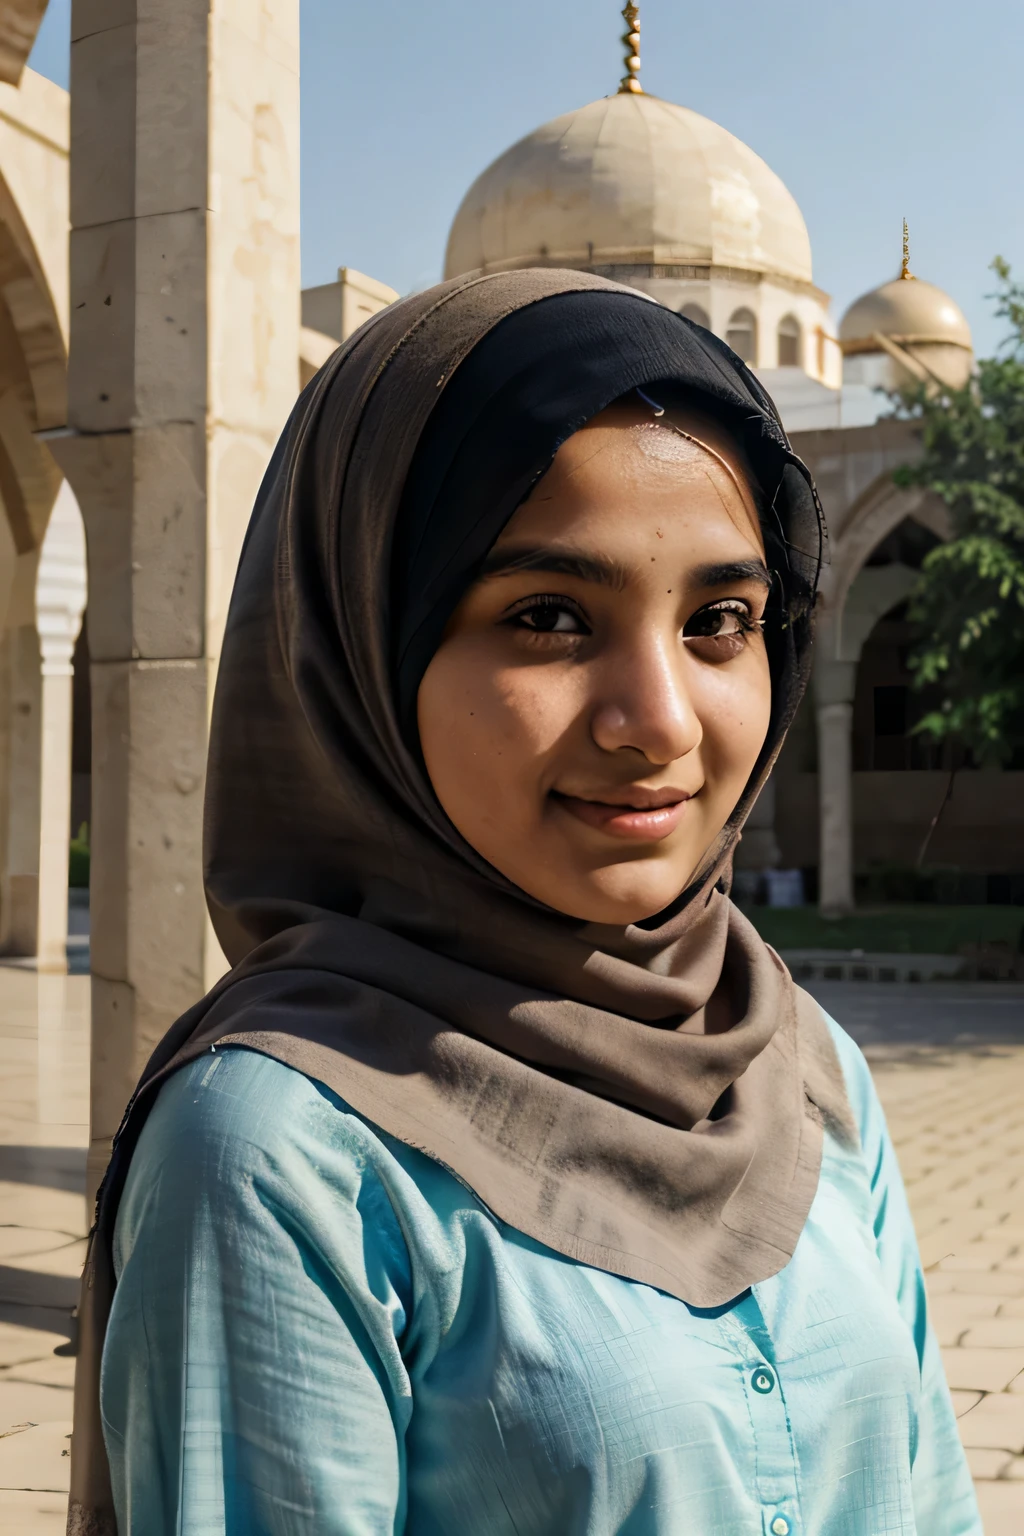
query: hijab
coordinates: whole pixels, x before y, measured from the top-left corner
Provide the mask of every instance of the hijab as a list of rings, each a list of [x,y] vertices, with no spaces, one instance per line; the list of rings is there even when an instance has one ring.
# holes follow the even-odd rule
[[[499,1219],[570,1259],[658,1287],[696,1308],[717,1307],[780,1270],[792,1255],[816,1190],[825,1122],[844,1138],[853,1134],[839,1066],[822,1015],[727,896],[732,854],[748,811],[773,764],[806,683],[823,522],[814,488],[756,377],[714,336],[635,291],[587,274],[540,269],[452,281],[386,308],[340,348],[302,393],[267,471],[242,550],[219,669],[212,721],[206,799],[206,890],[213,923],[232,969],[158,1045],[126,1114],[100,1196],[83,1291],[69,1531],[115,1530],[98,1409],[99,1360],[114,1284],[111,1252],[117,1205],[133,1147],[162,1080],[211,1047],[241,1046],[267,1054],[324,1083],[371,1123],[446,1166]],[[774,583],[767,629],[773,705],[766,743],[738,806],[679,900],[654,919],[617,929],[554,912],[507,881],[458,835],[434,796],[415,737],[415,692],[449,618],[498,535],[569,436],[612,402],[637,389],[656,414],[666,400],[687,400],[723,424],[750,466]],[[703,1013],[713,993],[729,1001],[731,1027],[705,1034]]]

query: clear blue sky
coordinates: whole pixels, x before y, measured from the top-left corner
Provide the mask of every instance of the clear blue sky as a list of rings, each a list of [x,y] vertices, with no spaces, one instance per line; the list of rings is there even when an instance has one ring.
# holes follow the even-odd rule
[[[708,5],[686,0],[646,0],[641,6],[645,86],[717,120],[753,147],[786,182],[803,210],[810,231],[816,281],[833,295],[836,315],[859,293],[897,272],[903,214],[911,221],[913,269],[951,292],[967,313],[980,352],[992,351],[1002,335],[984,296],[992,289],[988,263],[999,252],[1024,275],[1024,87],[1024,4],[1019,0],[865,0],[837,5],[836,0],[744,0]],[[540,122],[613,90],[622,71],[618,0],[553,0],[538,6],[518,0],[478,0],[456,7],[419,0],[302,0],[303,281],[329,282],[340,264],[354,265],[405,292],[439,278],[448,224],[468,184],[493,157]],[[31,63],[66,86],[70,0],[52,0]]]

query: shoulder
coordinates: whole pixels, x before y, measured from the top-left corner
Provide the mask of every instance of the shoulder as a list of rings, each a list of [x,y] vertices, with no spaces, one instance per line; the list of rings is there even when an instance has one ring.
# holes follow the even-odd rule
[[[869,1101],[875,1094],[869,1066],[861,1049],[847,1031],[819,1005],[820,1010],[838,1057],[851,1105],[859,1121]]]
[[[822,1007],[821,1011],[838,1057],[851,1110],[857,1126],[862,1153],[873,1183],[878,1178],[883,1160],[888,1150],[889,1140],[885,1117],[868,1063],[861,1049],[848,1033]]]
[[[217,1177],[230,1178],[258,1167],[295,1171],[303,1165],[329,1163],[336,1174],[347,1168],[351,1179],[361,1178],[385,1150],[373,1130],[338,1098],[301,1073],[275,1059],[247,1049],[234,1047],[210,1052],[179,1069],[162,1084],[141,1136],[135,1157],[145,1157],[155,1141],[163,1155],[172,1154],[187,1168],[202,1162]]]
[[[133,1153],[117,1221],[117,1247],[122,1256],[143,1224],[170,1219],[180,1228],[211,1219],[233,1233],[274,1225],[293,1231],[301,1241],[333,1252],[339,1244],[376,1253],[399,1285],[411,1276],[433,1288],[459,1267],[463,1254],[467,1210],[483,1218],[483,1206],[446,1168],[367,1121],[329,1087],[276,1059],[239,1046],[209,1052],[172,1074],[160,1088]]]
[[[414,1320],[411,1336],[433,1348],[446,1320],[457,1310],[468,1247],[499,1242],[493,1220],[477,1200],[447,1169],[365,1120],[332,1090],[284,1063],[245,1048],[233,1047],[210,1053],[181,1068],[163,1083],[134,1149],[114,1231],[115,1266],[120,1277],[135,1256],[153,1258],[192,1250],[203,1268],[223,1267],[257,1285],[260,1262],[276,1271],[325,1276],[374,1317],[381,1296],[395,1297],[401,1317]]]
[[[405,1246],[391,1193],[396,1183],[395,1160],[380,1136],[333,1093],[285,1064],[245,1048],[212,1051],[181,1068],[162,1084],[134,1149],[118,1216],[116,1247],[121,1261],[143,1233],[157,1223],[171,1223],[180,1233],[212,1225],[225,1235],[274,1229],[292,1232],[303,1245],[333,1248],[337,1234],[368,1228],[372,1241],[401,1271],[407,1268]]]

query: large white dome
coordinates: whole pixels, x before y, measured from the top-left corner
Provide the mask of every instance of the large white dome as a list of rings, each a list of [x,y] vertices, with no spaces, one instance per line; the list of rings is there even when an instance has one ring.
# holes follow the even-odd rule
[[[695,112],[649,95],[625,92],[602,99],[552,120],[515,144],[482,173],[467,192],[451,227],[445,264],[446,276],[498,271],[540,264],[580,267],[631,266],[732,268],[809,284],[812,276],[810,243],[802,215],[791,193],[758,155],[729,132]]]

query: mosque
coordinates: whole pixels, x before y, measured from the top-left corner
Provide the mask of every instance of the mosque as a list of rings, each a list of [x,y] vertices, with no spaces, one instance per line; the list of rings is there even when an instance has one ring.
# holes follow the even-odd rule
[[[637,288],[721,336],[761,377],[818,484],[830,529],[830,556],[823,580],[814,686],[743,840],[739,883],[750,893],[774,870],[800,871],[806,897],[837,913],[848,910],[873,869],[911,865],[947,781],[944,757],[910,732],[921,703],[908,685],[906,599],[925,552],[949,534],[945,508],[924,492],[896,488],[892,472],[917,452],[907,424],[890,418],[883,392],[913,381],[962,386],[974,367],[970,329],[955,300],[911,271],[905,239],[900,273],[857,299],[834,326],[826,293],[814,282],[810,239],[796,199],[758,154],[720,125],[642,89],[638,7],[626,5],[626,71],[617,91],[545,123],[483,168],[453,215],[444,264],[446,277],[545,265],[593,271]],[[69,833],[91,817],[128,815],[115,800],[90,800],[92,763],[111,762],[90,735],[90,718],[116,743],[106,701],[96,706],[97,645],[125,666],[146,650],[115,650],[115,591],[135,591],[123,551],[103,549],[95,498],[110,495],[111,466],[82,469],[92,438],[113,431],[101,413],[90,426],[67,405],[78,387],[67,358],[74,283],[113,283],[77,232],[80,275],[69,269],[68,231],[87,222],[69,206],[69,99],[64,91],[24,67],[41,7],[34,0],[0,0],[0,227],[0,899],[0,953],[38,955],[40,965],[62,966],[67,934],[66,877]],[[1024,900],[1021,774],[963,773],[930,857],[949,869],[948,900]],[[301,292],[301,328],[278,327],[298,348],[292,393],[365,318],[399,296],[384,284],[343,266],[337,281]],[[269,129],[263,113],[259,173],[285,188],[292,127]],[[284,306],[297,262],[297,230],[278,239],[274,281]],[[228,586],[244,515],[240,511],[215,551],[220,588]],[[201,789],[201,768],[175,769],[178,797]],[[104,592],[88,595],[81,504],[90,532],[90,574]],[[259,476],[258,451],[238,496],[241,508]],[[136,758],[117,758],[128,784]]]
[[[445,277],[547,265],[591,271],[639,289],[720,336],[758,373],[820,485],[831,533],[830,561],[823,583],[815,688],[745,836],[739,861],[750,871],[801,869],[803,890],[834,912],[850,908],[858,878],[887,866],[911,866],[945,782],[943,757],[910,733],[923,705],[910,687],[905,601],[925,552],[948,533],[945,508],[931,497],[895,488],[891,472],[917,451],[906,425],[889,419],[888,391],[919,382],[963,386],[974,367],[970,328],[953,298],[910,271],[906,229],[900,274],[861,296],[833,326],[827,294],[815,284],[808,230],[793,195],[763,159],[726,129],[685,107],[645,93],[639,79],[639,9],[627,5],[626,70],[618,91],[541,125],[485,167],[466,193],[451,223],[444,266]],[[944,819],[934,857],[961,872],[947,881],[951,899],[1024,899],[1024,851],[1006,836],[1013,776],[966,775]],[[344,270],[337,283],[303,293],[303,320],[337,340],[347,334],[341,308],[359,291],[359,318],[395,296]]]

